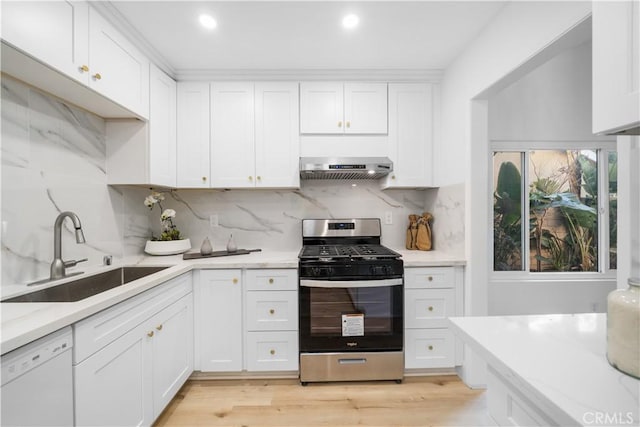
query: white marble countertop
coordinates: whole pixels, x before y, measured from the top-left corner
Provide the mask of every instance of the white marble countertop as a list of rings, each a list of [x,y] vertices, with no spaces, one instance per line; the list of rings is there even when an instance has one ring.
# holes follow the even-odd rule
[[[285,252],[264,251],[239,255],[183,261],[182,255],[152,257],[144,256],[128,259],[109,267],[87,267],[83,269],[87,275],[97,273],[123,265],[142,265],[155,266],[166,265],[171,267],[149,276],[76,302],[64,303],[8,303],[4,302],[0,304],[0,349],[3,354],[80,320],[156,286],[172,278],[195,269],[205,269],[298,268],[298,252]],[[419,266],[432,266],[465,265],[463,260],[439,252],[405,251],[397,251],[401,253],[406,267]],[[24,285],[2,286],[2,299],[54,286],[83,276],[76,276],[67,279],[36,287],[28,287]]]
[[[598,418],[608,424],[639,425],[640,399],[640,381],[613,368],[606,360],[606,314],[589,314],[450,318],[454,333],[458,336],[492,367],[512,383],[554,420],[559,420],[561,425],[598,425]]]

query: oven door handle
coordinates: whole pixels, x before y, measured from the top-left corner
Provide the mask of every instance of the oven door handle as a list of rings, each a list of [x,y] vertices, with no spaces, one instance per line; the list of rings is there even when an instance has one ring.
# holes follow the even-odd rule
[[[403,278],[396,278],[394,279],[368,280],[350,280],[346,281],[322,280],[312,280],[304,279],[300,280],[300,286],[306,287],[325,288],[359,288],[378,287],[399,286],[403,285]]]

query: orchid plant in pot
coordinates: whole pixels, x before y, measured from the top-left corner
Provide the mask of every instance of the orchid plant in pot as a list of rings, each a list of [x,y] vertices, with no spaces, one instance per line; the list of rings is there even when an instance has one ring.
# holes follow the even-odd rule
[[[162,230],[159,238],[152,234],[151,239],[146,242],[145,248],[145,252],[152,255],[170,255],[182,253],[188,251],[191,247],[190,239],[182,237],[174,222],[176,215],[176,211],[172,209],[164,209],[161,202],[165,200],[164,195],[160,192],[152,191],[152,193],[145,198],[144,203],[151,211],[157,205],[161,212],[160,219]]]

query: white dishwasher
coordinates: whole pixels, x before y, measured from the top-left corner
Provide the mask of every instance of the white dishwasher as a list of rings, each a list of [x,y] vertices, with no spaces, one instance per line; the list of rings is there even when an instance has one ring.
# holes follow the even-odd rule
[[[0,425],[5,426],[73,426],[73,412],[72,347],[73,342],[71,328],[67,327],[3,355],[0,360],[2,377],[1,382],[1,406]]]

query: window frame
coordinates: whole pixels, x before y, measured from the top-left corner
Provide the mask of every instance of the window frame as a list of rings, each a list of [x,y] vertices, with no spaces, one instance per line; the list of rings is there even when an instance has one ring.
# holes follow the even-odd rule
[[[489,248],[491,255],[488,260],[490,280],[496,282],[512,281],[527,282],[604,280],[616,278],[616,269],[609,269],[610,253],[609,191],[608,168],[608,158],[610,152],[617,152],[616,141],[502,141],[494,140],[490,142],[488,193],[491,201],[488,205],[488,236]],[[598,270],[591,272],[531,272],[529,262],[530,256],[528,227],[521,227],[522,235],[522,252],[523,270],[517,271],[494,271],[494,179],[494,153],[501,152],[520,153],[522,162],[522,177],[529,177],[529,162],[530,152],[537,150],[593,150],[597,152],[598,170],[598,204],[597,208],[598,228]],[[529,198],[530,190],[528,178],[522,180],[521,203],[523,210],[522,224],[528,224],[530,219]]]

